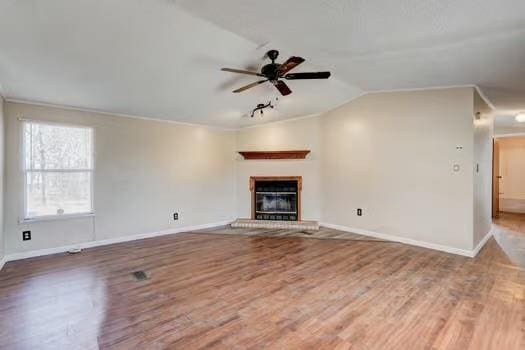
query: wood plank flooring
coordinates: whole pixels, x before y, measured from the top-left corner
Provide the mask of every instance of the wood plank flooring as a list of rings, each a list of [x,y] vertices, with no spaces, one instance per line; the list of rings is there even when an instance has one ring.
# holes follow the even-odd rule
[[[500,247],[514,264],[525,268],[525,214],[508,213],[500,212],[500,217],[494,221],[495,225],[494,237]]]
[[[521,233],[525,235],[525,214],[515,213],[499,212],[499,218],[494,221],[497,225],[507,228],[516,232]]]
[[[77,255],[56,255],[8,263],[0,273],[0,349],[462,349],[525,349],[525,271],[510,260],[493,238],[476,258],[472,259],[401,244],[362,240],[308,239],[297,237],[271,237],[197,233],[188,233],[89,249]],[[131,274],[138,270],[146,271],[150,279],[138,282]]]

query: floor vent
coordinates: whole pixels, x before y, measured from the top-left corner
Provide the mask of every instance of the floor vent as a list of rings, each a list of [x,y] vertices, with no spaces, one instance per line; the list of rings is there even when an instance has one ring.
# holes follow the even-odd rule
[[[149,276],[143,271],[134,271],[132,275],[137,281],[141,281],[149,279]]]

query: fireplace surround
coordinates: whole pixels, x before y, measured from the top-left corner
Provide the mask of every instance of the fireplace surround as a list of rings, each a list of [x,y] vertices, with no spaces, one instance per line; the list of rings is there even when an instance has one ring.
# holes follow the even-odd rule
[[[294,221],[301,221],[301,201],[302,179],[300,176],[262,176],[264,177],[251,176],[250,181],[252,219],[257,220]]]

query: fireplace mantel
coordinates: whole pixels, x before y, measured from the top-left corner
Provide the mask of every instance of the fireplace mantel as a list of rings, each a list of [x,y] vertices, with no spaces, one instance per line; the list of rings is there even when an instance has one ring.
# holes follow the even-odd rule
[[[304,159],[310,152],[310,150],[286,150],[282,151],[239,151],[238,153],[242,155],[246,160],[259,160],[282,159]]]

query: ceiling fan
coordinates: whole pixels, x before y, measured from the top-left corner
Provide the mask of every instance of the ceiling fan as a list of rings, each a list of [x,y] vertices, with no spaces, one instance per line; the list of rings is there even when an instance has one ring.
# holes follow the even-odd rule
[[[281,79],[291,80],[308,79],[326,79],[330,77],[331,73],[327,71],[323,72],[313,72],[287,73],[305,61],[303,57],[291,56],[288,60],[281,64],[275,62],[279,54],[278,50],[269,50],[266,55],[272,62],[263,66],[260,73],[240,69],[222,68],[222,71],[244,74],[266,78],[247,85],[233,91],[235,93],[239,93],[269,81],[276,87],[283,96],[291,94],[292,92],[285,82]]]

